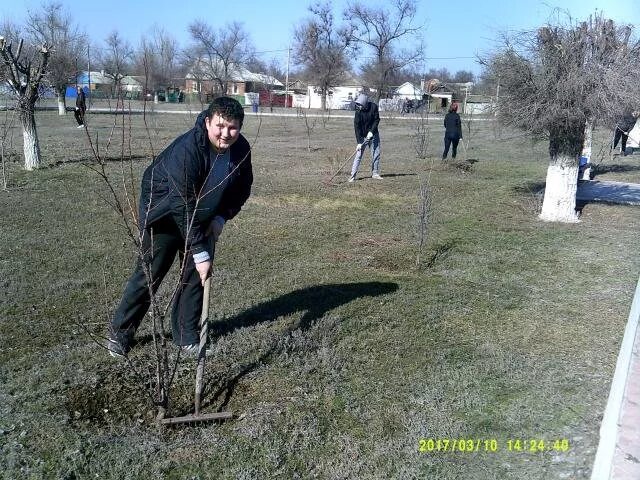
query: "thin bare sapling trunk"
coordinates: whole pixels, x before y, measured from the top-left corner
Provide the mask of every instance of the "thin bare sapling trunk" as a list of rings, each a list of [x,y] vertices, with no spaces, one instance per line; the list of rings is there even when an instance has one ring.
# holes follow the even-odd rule
[[[307,134],[308,145],[307,146],[309,152],[312,152],[313,150],[311,143],[312,139],[312,135],[317,123],[317,117],[315,117],[311,121],[305,109],[301,109],[299,113],[300,113],[304,120]]]
[[[6,168],[7,159],[12,148],[13,144],[13,125],[15,117],[15,112],[8,109],[5,112],[3,121],[0,132],[0,158],[2,173],[2,190],[6,191],[8,188],[8,180]]]
[[[411,138],[417,157],[421,159],[427,158],[430,144],[429,110],[429,105],[427,104],[419,113],[414,124],[414,126]]]
[[[425,178],[421,179],[419,188],[418,201],[418,237],[416,259],[415,266],[419,269],[422,265],[422,258],[424,247],[427,241],[428,237],[432,214],[433,202],[433,193],[431,185],[431,175],[434,164],[434,158],[432,157],[429,171]]]

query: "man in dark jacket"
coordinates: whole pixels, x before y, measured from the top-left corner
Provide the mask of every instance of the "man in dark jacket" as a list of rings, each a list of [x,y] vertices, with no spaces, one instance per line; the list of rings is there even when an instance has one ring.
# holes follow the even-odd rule
[[[613,148],[614,150],[621,139],[621,153],[626,156],[626,145],[628,138],[628,134],[634,127],[638,117],[640,116],[640,112],[636,111],[631,112],[627,111],[629,112],[625,112],[617,124],[614,136]]]
[[[74,113],[75,118],[78,124],[78,128],[84,128],[84,118],[86,110],[86,103],[84,90],[80,87],[77,87],[77,91],[76,104],[75,108]]]
[[[208,108],[199,115],[193,128],[173,141],[143,173],[139,210],[139,227],[141,234],[142,256],[127,284],[123,297],[110,326],[108,348],[113,356],[127,355],[134,335],[150,305],[149,282],[150,277],[153,291],[157,289],[178,253],[181,261],[181,280],[173,300],[172,319],[173,341],[187,354],[197,354],[199,338],[199,320],[202,308],[204,282],[210,272],[216,241],[225,223],[236,215],[249,197],[252,182],[251,149],[249,143],[240,133],[244,116],[243,108],[236,100],[228,97],[221,97],[214,100]]]
[[[444,140],[445,148],[442,157],[443,161],[447,158],[450,146],[452,146],[452,158],[456,159],[457,151],[457,147],[460,139],[462,139],[462,134],[461,119],[457,112],[458,107],[458,103],[452,103],[448,113],[445,116],[444,121],[445,133]]]
[[[356,152],[351,171],[349,182],[354,182],[362,157],[363,151],[368,145],[371,149],[372,163],[372,178],[381,180],[382,176],[379,174],[381,149],[380,148],[380,138],[378,128],[380,119],[378,106],[374,103],[364,94],[360,94],[355,101],[356,111],[354,117],[354,125],[357,142]]]

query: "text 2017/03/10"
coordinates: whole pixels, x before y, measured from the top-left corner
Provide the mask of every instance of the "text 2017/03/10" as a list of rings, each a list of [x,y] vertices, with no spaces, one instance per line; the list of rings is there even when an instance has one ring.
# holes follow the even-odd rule
[[[419,440],[418,451],[422,453],[467,452],[496,452],[500,451],[537,453],[546,452],[567,452],[570,448],[569,442],[567,438],[550,440],[536,439],[507,439],[501,442],[494,438],[490,439],[468,439],[424,438]]]

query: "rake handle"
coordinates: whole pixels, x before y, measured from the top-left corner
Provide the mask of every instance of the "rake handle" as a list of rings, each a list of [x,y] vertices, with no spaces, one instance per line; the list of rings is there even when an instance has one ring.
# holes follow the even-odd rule
[[[195,411],[195,415],[198,416],[200,412],[201,394],[202,396],[205,363],[206,357],[206,346],[208,334],[209,298],[210,300],[211,279],[210,275],[205,281],[204,287],[202,311],[200,319],[200,337],[196,372],[195,391],[194,405]]]

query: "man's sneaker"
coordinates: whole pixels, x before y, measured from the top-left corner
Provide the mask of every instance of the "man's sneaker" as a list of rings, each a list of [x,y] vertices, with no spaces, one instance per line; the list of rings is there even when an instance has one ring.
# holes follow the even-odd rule
[[[77,129],[81,129],[84,128],[84,125],[79,125],[78,124]]]
[[[374,172],[371,177],[372,179],[381,180],[384,178],[376,172]]]
[[[109,354],[113,357],[121,358],[127,356],[127,349],[117,340],[109,337],[107,344],[107,349],[109,350]]]
[[[356,176],[355,175],[351,175],[348,181],[349,183],[353,183],[356,179]]]

